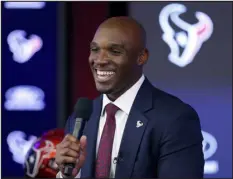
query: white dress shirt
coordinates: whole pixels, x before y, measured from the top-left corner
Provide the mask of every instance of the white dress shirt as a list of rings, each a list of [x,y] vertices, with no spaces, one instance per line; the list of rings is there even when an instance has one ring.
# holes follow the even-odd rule
[[[103,96],[102,109],[99,124],[98,134],[97,138],[96,149],[96,157],[97,157],[99,146],[99,144],[104,126],[106,121],[106,117],[105,106],[110,103],[112,103],[117,106],[120,110],[117,111],[115,115],[116,122],[116,126],[113,144],[112,153],[112,157],[110,173],[110,178],[115,178],[116,162],[114,162],[114,157],[118,157],[118,152],[120,147],[121,141],[126,123],[132,106],[136,96],[141,86],[145,79],[144,75],[142,75],[140,79],[129,89],[123,94],[113,102],[108,99],[107,95],[104,94]],[[81,174],[81,169],[78,175],[74,178],[80,178]],[[62,178],[60,171],[57,175],[57,178]]]

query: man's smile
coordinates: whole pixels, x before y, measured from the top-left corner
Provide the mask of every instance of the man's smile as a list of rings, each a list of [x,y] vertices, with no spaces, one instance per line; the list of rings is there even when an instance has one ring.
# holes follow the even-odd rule
[[[114,71],[110,70],[100,70],[96,69],[94,70],[95,72],[95,78],[97,82],[107,82],[113,79],[116,73]]]

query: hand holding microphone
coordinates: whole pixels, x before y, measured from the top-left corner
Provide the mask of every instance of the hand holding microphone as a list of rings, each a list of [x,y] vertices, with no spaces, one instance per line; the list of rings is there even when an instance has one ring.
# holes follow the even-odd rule
[[[86,147],[87,143],[86,136],[82,136],[79,142],[76,137],[75,137],[69,134],[65,136],[65,137],[61,143],[57,145],[56,160],[56,162],[59,168],[62,173],[64,178],[66,177],[70,177],[68,175],[75,177],[78,173],[80,169],[83,165],[85,161],[86,155]],[[71,175],[69,174],[64,174],[68,172],[66,168],[65,169],[67,163],[68,164],[70,165]]]
[[[85,98],[80,98],[75,106],[75,110],[74,115],[75,121],[73,133],[72,135],[70,134],[66,135],[62,142],[61,143],[57,145],[56,159],[55,160],[59,168],[62,173],[63,177],[74,177],[77,175],[84,163],[86,158],[86,152],[87,140],[86,136],[82,136],[83,134],[83,130],[86,122],[89,118],[91,114],[92,110],[92,102],[89,100]]]

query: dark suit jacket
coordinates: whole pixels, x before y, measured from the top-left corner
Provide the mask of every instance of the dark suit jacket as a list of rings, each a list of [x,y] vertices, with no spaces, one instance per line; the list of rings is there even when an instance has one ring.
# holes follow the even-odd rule
[[[204,160],[202,149],[202,136],[199,118],[194,109],[177,98],[162,91],[152,86],[146,78],[138,93],[134,102],[128,118],[122,139],[118,157],[118,161],[116,169],[115,178],[155,178],[159,177],[164,178],[192,178],[203,178]],[[94,177],[95,170],[96,146],[98,127],[102,105],[102,95],[93,101],[93,112],[84,130],[84,133],[87,137],[87,157],[84,165],[81,170],[81,178]],[[70,117],[66,125],[66,130],[68,133],[72,133],[74,124],[74,118]],[[140,127],[136,127],[137,121],[141,121],[144,125]]]

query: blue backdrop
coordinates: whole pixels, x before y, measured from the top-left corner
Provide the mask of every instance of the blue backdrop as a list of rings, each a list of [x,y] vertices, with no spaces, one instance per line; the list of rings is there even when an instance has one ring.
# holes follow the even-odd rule
[[[57,13],[57,3],[37,3],[24,4],[24,8],[17,5],[4,2],[1,7],[2,13],[2,83],[1,93],[2,93],[2,151],[2,177],[13,176],[23,176],[24,174],[21,164],[25,155],[25,151],[31,142],[35,139],[34,136],[39,136],[45,131],[56,127],[56,104],[57,98],[56,77],[57,73],[56,68],[57,62],[56,58]],[[30,4],[34,6],[29,7]]]
[[[143,24],[147,32],[147,42],[150,53],[150,58],[144,69],[145,73],[155,86],[179,97],[184,101],[192,105],[197,111],[200,116],[204,139],[203,144],[203,151],[206,159],[205,168],[205,177],[214,178],[228,178],[232,177],[232,3],[230,2],[135,2],[130,3],[130,14]]]

